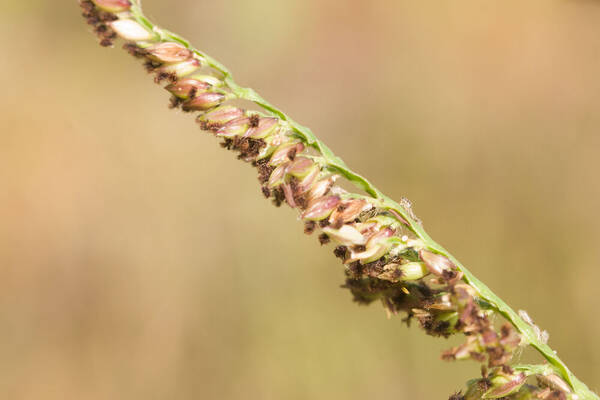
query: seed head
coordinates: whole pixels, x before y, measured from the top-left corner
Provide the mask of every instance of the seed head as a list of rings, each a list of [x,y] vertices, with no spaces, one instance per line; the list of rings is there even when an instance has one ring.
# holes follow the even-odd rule
[[[285,181],[286,174],[289,163],[284,164],[280,165],[279,166],[275,168],[269,177],[267,185],[270,188],[274,188],[284,183]]]
[[[527,394],[546,400],[563,400],[572,394],[568,385],[557,376],[538,377],[540,389],[525,385],[525,373],[517,374],[507,365],[521,341],[521,336],[507,323],[498,330],[489,317],[493,312],[478,301],[476,289],[465,282],[457,282],[463,275],[448,257],[428,250],[417,229],[409,225],[405,236],[399,226],[409,224],[402,215],[410,215],[412,220],[419,222],[412,212],[411,204],[405,198],[398,209],[377,195],[372,198],[347,191],[340,186],[334,186],[338,175],[331,175],[332,171],[342,172],[352,180],[350,173],[334,163],[324,149],[298,134],[280,113],[256,100],[257,96],[240,94],[225,70],[207,62],[200,52],[194,51],[179,43],[164,41],[170,36],[154,29],[146,20],[139,24],[132,16],[137,12],[123,13],[132,8],[131,0],[80,0],[84,15],[104,45],[110,45],[118,35],[128,41],[125,47],[136,57],[144,60],[148,71],[156,74],[156,82],[169,81],[165,88],[172,94],[172,105],[186,111],[203,112],[197,119],[202,129],[223,138],[222,146],[238,153],[238,158],[250,162],[258,169],[262,192],[278,206],[285,201],[291,208],[299,208],[308,235],[320,227],[319,243],[326,244],[334,240],[338,245],[333,253],[346,265],[347,285],[358,302],[365,304],[381,299],[389,315],[407,311],[407,322],[414,316],[429,335],[446,337],[457,332],[466,335],[466,342],[445,352],[442,357],[447,360],[474,359],[492,369],[492,374],[482,373],[483,379],[472,381],[465,395],[457,392],[450,400],[466,400],[500,398],[525,399]],[[223,104],[227,99],[252,100],[271,112],[270,116]],[[211,66],[213,75],[202,75],[202,66]],[[310,151],[305,151],[303,140],[307,141]]]

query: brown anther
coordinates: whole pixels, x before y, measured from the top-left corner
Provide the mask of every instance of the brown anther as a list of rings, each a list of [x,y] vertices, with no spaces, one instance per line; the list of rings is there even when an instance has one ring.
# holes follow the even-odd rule
[[[89,0],[84,0],[80,1],[80,6],[83,10],[83,11],[88,13],[92,11],[95,7],[93,3]]]
[[[448,400],[465,400],[465,398],[462,394],[462,391],[458,391],[451,395]]]
[[[150,73],[154,72],[156,69],[160,68],[162,64],[152,61],[148,60],[144,63],[144,66],[147,72]]]
[[[347,268],[349,273],[352,278],[357,279],[361,277],[362,277],[363,271],[363,266],[359,261],[355,261],[355,262],[350,263]]]
[[[485,360],[485,356],[478,352],[472,351],[468,353],[472,359],[479,362],[484,362]]]
[[[177,81],[177,76],[171,73],[165,72],[158,72],[154,78],[154,82],[158,84],[165,80],[170,82],[173,83]]]
[[[327,234],[324,233],[320,235],[319,236],[318,238],[320,243],[322,245],[328,244],[330,242],[330,238]]]
[[[258,179],[261,184],[263,184],[267,183],[271,174],[275,168],[275,167],[269,165],[267,161],[265,160],[259,160],[256,165],[259,172],[259,174]]]
[[[103,22],[110,22],[118,20],[119,18],[115,15],[111,13],[101,13],[101,17],[100,17]]]
[[[135,44],[133,43],[126,43],[123,45],[123,49],[127,51],[128,53],[137,58],[142,58],[146,56],[146,52]]]
[[[258,126],[259,124],[260,118],[258,114],[252,114],[250,117],[250,121],[249,126],[252,128],[254,128]]]
[[[269,198],[271,195],[271,191],[268,187],[264,186],[262,186],[261,189],[262,192],[265,197],[265,198]]]
[[[304,228],[304,233],[309,235],[313,233],[315,231],[316,227],[316,223],[313,221],[305,221]]]
[[[113,45],[113,40],[108,38],[104,38],[99,42],[100,46],[105,47],[109,47]]]
[[[233,140],[228,138],[225,138],[220,144],[220,146],[228,150],[230,150],[233,143]]]
[[[170,101],[169,106],[169,108],[174,109],[179,107],[183,101],[183,100],[174,96],[171,96],[169,100]]]
[[[336,257],[342,259],[340,260],[345,261],[347,254],[347,247],[345,246],[337,246],[334,250],[333,252]]]
[[[285,196],[282,189],[278,187],[272,190],[273,198],[274,196],[273,203],[276,207],[282,206],[281,205],[285,199]]]

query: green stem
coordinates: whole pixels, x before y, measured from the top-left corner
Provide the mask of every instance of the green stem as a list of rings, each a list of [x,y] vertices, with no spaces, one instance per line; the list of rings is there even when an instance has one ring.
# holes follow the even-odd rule
[[[208,65],[222,74],[224,82],[236,97],[253,102],[275,116],[286,122],[305,143],[320,152],[327,167],[341,174],[351,182],[377,200],[382,208],[394,210],[407,222],[409,228],[422,240],[426,247],[432,251],[448,257],[464,275],[464,280],[478,292],[479,297],[489,304],[491,308],[505,317],[519,332],[522,336],[524,344],[530,345],[538,351],[550,364],[545,366],[522,366],[532,373],[538,370],[546,373],[551,369],[560,376],[572,387],[574,394],[573,398],[578,400],[591,399],[600,400],[585,384],[575,377],[565,364],[557,355],[536,333],[533,327],[524,320],[488,287],[476,277],[450,253],[428,235],[420,224],[413,216],[412,212],[388,197],[375,187],[364,177],[354,172],[321,141],[316,137],[310,129],[297,123],[280,110],[268,102],[252,89],[240,86],[235,82],[231,73],[225,66],[208,55],[192,47],[188,41],[172,32],[157,27],[143,15],[139,0],[131,7],[131,12],[134,19],[144,26],[153,31],[163,40],[173,41],[179,43],[192,51],[205,60]]]

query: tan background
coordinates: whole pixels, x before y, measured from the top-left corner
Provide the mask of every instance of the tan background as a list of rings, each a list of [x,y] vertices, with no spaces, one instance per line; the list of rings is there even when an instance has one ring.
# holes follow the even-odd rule
[[[340,287],[343,271],[327,250],[305,235],[290,209],[276,209],[260,197],[253,170],[219,148],[215,140],[199,132],[190,118],[167,110],[167,98],[123,51],[100,48],[79,15],[76,1],[3,0],[0,5],[0,121],[0,399],[442,399],[478,373],[475,363],[448,364],[439,360],[440,351],[456,342],[426,337],[418,328],[405,328],[398,318],[387,320],[381,306],[357,307]],[[228,65],[242,84],[250,85],[316,132],[348,162],[393,197],[409,196],[428,230],[515,308],[526,308],[542,328],[550,330],[550,343],[588,385],[600,390],[599,264],[600,260],[600,135],[600,3],[596,1],[440,1],[226,0],[220,1],[144,0],[148,14]]]

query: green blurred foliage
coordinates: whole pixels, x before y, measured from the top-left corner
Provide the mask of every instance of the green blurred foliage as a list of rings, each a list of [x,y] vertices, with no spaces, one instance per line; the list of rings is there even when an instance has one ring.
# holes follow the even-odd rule
[[[218,147],[214,139],[198,131],[190,117],[166,110],[167,98],[124,52],[100,48],[80,17],[76,1],[4,0],[0,6],[0,34],[2,47],[0,113],[0,399],[359,399],[368,398],[441,399],[479,373],[473,363],[448,364],[439,360],[440,351],[456,342],[430,338],[414,327],[407,329],[398,318],[387,319],[380,306],[357,307],[342,288],[343,271],[326,248],[319,249],[315,238],[304,236],[292,210],[277,210],[261,198],[254,171]],[[160,24],[177,31],[227,65],[241,84],[249,85],[314,131],[352,166],[393,197],[409,196],[429,232],[515,308],[524,308],[550,336],[550,343],[580,378],[600,390],[600,328],[598,291],[600,251],[600,157],[600,39],[600,4],[595,1],[442,1],[438,2],[298,0],[143,1],[148,14]]]

